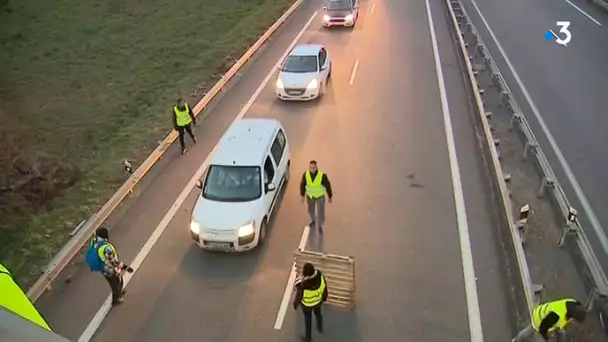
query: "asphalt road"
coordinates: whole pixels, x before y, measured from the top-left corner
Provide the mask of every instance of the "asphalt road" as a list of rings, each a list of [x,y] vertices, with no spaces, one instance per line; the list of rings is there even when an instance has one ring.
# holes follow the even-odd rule
[[[272,81],[264,88],[247,113],[247,117],[278,118],[285,127],[292,149],[292,178],[273,220],[265,247],[247,254],[205,253],[193,245],[188,234],[190,214],[197,192],[190,194],[131,281],[125,303],[111,311],[94,340],[103,341],[293,341],[302,328],[300,317],[290,308],[280,331],[273,328],[295,251],[308,218],[298,195],[299,172],[305,169],[310,158],[318,160],[320,168],[328,174],[335,189],[335,202],[329,206],[324,238],[312,233],[307,248],[356,257],[357,307],[354,312],[326,311],[327,332],[322,341],[470,341],[461,252],[445,130],[425,5],[422,1],[381,0],[361,2],[361,18],[355,30],[322,30],[319,15],[305,31],[299,42],[321,42],[333,57],[333,73],[328,92],[320,101],[311,103],[282,103],[275,99]],[[431,2],[459,162],[475,270],[483,333],[486,341],[508,340],[512,333],[510,285],[506,280],[501,242],[497,240],[491,197],[479,152],[474,123],[441,2]],[[129,202],[111,221],[113,239],[125,262],[132,260],[226,129],[310,17],[322,5],[319,0],[306,2],[263,50],[197,128],[198,143],[183,158],[174,147]],[[70,268],[71,284],[59,286],[37,303],[55,330],[76,341],[109,293],[101,276],[91,274],[79,263]],[[358,59],[358,70],[352,78],[352,68]]]
[[[605,66],[608,53],[608,17],[584,0],[571,2],[594,19],[591,19],[564,0],[544,0],[534,1],[464,0],[465,6],[509,84],[532,127],[559,180],[572,204],[579,212],[582,223],[594,244],[594,248],[604,265],[608,265],[607,244],[603,245],[599,236],[608,230],[608,212],[604,209],[608,200],[608,190],[605,180],[608,163],[608,146],[606,98],[608,87],[608,70]],[[507,56],[543,120],[572,172],[570,176],[558,158],[526,97],[482,20],[482,15]],[[549,28],[558,33],[557,21],[571,21],[572,40],[566,48],[552,41],[545,41],[544,34]],[[575,191],[571,177],[575,178],[597,219],[596,223]],[[473,4],[477,4],[478,12]]]

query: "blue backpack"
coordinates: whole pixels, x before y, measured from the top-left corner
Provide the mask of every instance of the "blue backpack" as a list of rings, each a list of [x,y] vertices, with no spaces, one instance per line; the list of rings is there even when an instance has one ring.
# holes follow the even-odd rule
[[[86,261],[89,267],[92,272],[99,272],[103,270],[104,264],[103,260],[99,256],[98,250],[103,247],[108,243],[104,241],[101,244],[95,243],[90,244],[86,252]]]

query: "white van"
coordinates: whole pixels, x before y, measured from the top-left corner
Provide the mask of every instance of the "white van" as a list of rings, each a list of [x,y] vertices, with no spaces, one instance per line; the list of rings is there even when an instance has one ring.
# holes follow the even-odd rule
[[[231,251],[242,251],[249,250],[263,243],[267,232],[267,224],[271,216],[281,189],[289,181],[290,159],[289,144],[283,128],[279,121],[272,119],[240,119],[231,126],[221,139],[203,178],[197,184],[201,191],[193,209],[190,225],[191,237],[199,247],[210,250]]]

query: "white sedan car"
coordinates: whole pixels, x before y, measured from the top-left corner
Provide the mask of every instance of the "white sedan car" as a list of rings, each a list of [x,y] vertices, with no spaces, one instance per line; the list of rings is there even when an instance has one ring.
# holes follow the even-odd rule
[[[330,55],[322,44],[303,44],[295,47],[290,53],[281,66],[276,85],[276,96],[282,100],[308,101],[321,97],[325,92],[328,80],[331,76],[332,65]]]

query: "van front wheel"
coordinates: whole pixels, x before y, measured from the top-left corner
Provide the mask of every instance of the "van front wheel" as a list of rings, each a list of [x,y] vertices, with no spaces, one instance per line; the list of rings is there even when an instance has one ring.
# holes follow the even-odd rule
[[[258,246],[262,246],[264,244],[266,237],[267,232],[266,229],[266,220],[263,220],[263,221],[260,227],[259,235]]]

